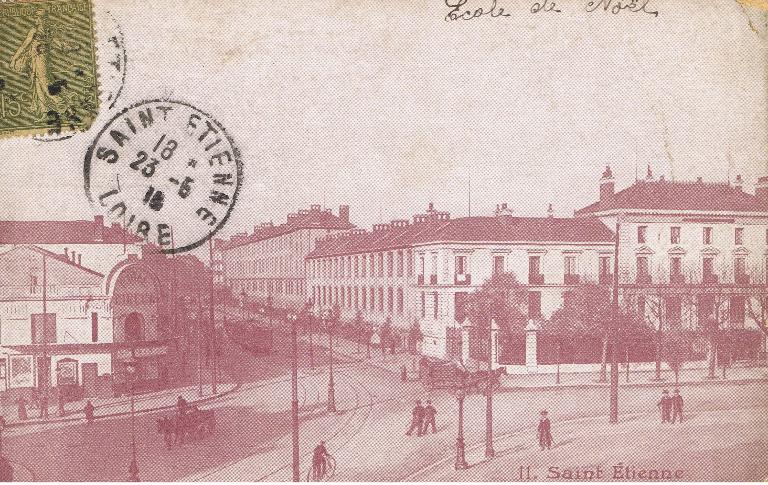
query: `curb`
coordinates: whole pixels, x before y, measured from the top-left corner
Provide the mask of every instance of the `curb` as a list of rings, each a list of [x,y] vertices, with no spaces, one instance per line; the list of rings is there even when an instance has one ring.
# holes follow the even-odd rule
[[[6,429],[15,428],[20,428],[33,425],[59,423],[65,422],[84,421],[85,416],[73,416],[51,419],[45,421],[38,419],[19,422],[13,422],[6,425]],[[235,385],[229,390],[213,395],[190,401],[189,404],[199,404],[215,400],[228,395],[240,389],[241,383],[235,381]],[[175,408],[176,404],[155,407],[137,410],[134,411],[134,414],[140,414]],[[122,411],[99,415],[94,417],[94,421],[105,418],[116,417],[130,415],[130,411]]]
[[[695,380],[681,381],[676,384],[672,381],[652,381],[629,383],[619,383],[619,388],[652,388],[713,385],[736,385],[768,382],[768,378],[764,377],[762,378],[730,379]],[[550,384],[539,386],[503,386],[496,392],[517,392],[529,390],[547,390],[570,389],[599,388],[610,388],[610,383],[593,382],[578,384]]]

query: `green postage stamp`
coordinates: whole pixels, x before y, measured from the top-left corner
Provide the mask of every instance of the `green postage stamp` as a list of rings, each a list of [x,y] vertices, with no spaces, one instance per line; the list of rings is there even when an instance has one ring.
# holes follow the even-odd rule
[[[88,130],[97,113],[99,99],[93,19],[91,0],[20,0],[0,3],[0,114],[0,138],[21,135],[58,134],[63,132]]]

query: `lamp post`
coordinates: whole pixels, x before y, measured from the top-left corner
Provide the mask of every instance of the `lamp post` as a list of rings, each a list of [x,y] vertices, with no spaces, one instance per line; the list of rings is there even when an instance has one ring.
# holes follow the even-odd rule
[[[130,399],[131,433],[131,459],[128,470],[129,474],[128,481],[132,482],[136,482],[140,481],[139,476],[139,470],[136,457],[135,421],[135,406],[134,383],[135,375],[137,368],[137,362],[133,360],[125,363],[128,380]]]
[[[307,315],[309,334],[309,357],[310,369],[314,370],[314,366],[313,331],[314,313],[310,310]]]
[[[299,425],[298,384],[298,345],[297,322],[301,317],[306,316],[308,305],[298,314],[291,312],[288,313],[287,318],[291,326],[291,343],[292,347],[291,362],[291,419],[292,441],[292,480],[296,482],[300,481],[299,456]]]
[[[461,470],[469,468],[468,464],[465,457],[464,428],[464,400],[466,396],[466,391],[462,375],[462,381],[459,386],[455,391],[458,404],[458,434],[456,444],[456,453],[454,466],[455,470]]]
[[[329,346],[329,370],[328,393],[328,411],[333,413],[337,412],[335,400],[333,362],[333,332],[336,321],[338,318],[339,310],[338,306],[334,306],[332,311],[327,310],[324,312],[323,319],[328,334]]]
[[[486,429],[485,458],[492,458],[496,455],[493,445],[493,393],[494,379],[493,362],[494,346],[493,331],[495,324],[495,318],[491,318],[489,322],[488,357],[488,373],[486,387]]]

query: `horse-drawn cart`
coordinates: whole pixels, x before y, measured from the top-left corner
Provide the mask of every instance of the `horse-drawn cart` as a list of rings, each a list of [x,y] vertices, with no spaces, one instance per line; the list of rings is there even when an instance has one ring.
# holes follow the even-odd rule
[[[185,412],[162,417],[157,420],[157,432],[163,434],[164,439],[168,449],[174,444],[183,444],[185,440],[190,441],[198,440],[212,433],[215,427],[215,415],[213,410],[200,410],[196,408],[192,408]]]

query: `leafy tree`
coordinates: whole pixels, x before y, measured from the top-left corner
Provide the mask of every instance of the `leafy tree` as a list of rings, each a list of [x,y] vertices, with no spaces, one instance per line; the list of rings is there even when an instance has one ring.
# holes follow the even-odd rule
[[[692,352],[693,337],[691,333],[680,328],[673,328],[668,331],[662,345],[662,354],[664,359],[673,371],[675,376],[675,384],[679,385],[679,374],[683,366],[688,359]]]

